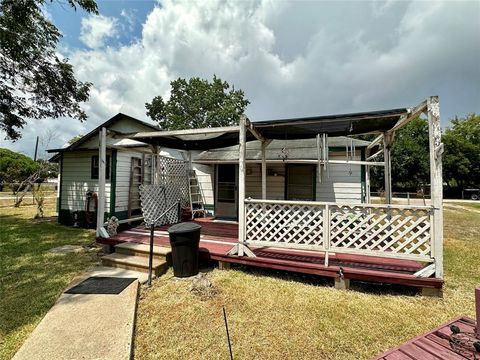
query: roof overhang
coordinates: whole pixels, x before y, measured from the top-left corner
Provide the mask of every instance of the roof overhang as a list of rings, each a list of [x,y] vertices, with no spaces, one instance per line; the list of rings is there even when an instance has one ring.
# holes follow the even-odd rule
[[[414,108],[402,108],[367,112],[296,118],[282,119],[252,122],[247,121],[248,128],[246,141],[251,141],[260,138],[274,140],[289,140],[315,138],[319,134],[326,134],[332,137],[391,132],[402,126],[426,109],[426,101]],[[165,147],[188,150],[202,150],[215,149],[239,144],[239,126],[171,131],[143,132],[135,134],[130,138],[150,144]]]

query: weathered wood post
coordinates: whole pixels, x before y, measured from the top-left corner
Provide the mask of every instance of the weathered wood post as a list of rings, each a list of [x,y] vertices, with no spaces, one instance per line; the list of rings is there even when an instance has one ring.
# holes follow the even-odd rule
[[[392,180],[391,171],[391,146],[393,142],[393,138],[394,134],[385,132],[383,135],[384,153],[384,170],[385,192],[385,196],[386,204],[392,204],[392,185],[391,178]]]
[[[480,288],[476,288],[475,290],[475,294],[476,314],[476,331],[475,329],[476,336],[479,340],[480,338]]]
[[[239,140],[239,151],[238,194],[238,255],[243,257],[244,253],[245,231],[245,181],[246,165],[245,161],[246,155],[246,118],[243,114],[240,119]]]
[[[442,161],[443,145],[441,141],[441,130],[439,106],[439,101],[438,96],[432,96],[427,99],[427,111],[429,131],[429,147],[431,196],[431,201],[433,208],[433,223],[431,224],[433,236],[433,250],[435,261],[435,276],[438,278],[443,278],[443,188],[442,165]]]
[[[101,229],[103,226],[105,219],[104,219],[106,196],[105,197],[106,167],[106,128],[102,127],[99,134],[99,162],[98,185],[98,195],[97,216],[96,237],[101,236]]]
[[[266,198],[267,186],[266,175],[267,177],[266,164],[266,148],[268,144],[265,140],[261,144],[261,170],[262,190],[262,199],[265,200]]]

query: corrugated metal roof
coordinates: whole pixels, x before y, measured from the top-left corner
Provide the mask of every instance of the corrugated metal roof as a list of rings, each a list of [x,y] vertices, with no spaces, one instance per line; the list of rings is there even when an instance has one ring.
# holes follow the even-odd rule
[[[288,158],[291,160],[308,160],[317,159],[317,150],[316,139],[303,139],[301,140],[273,140],[267,148],[266,155],[266,160],[276,160],[280,159],[279,155],[282,148],[287,148],[288,152]],[[229,161],[238,160],[238,145],[204,151],[192,159],[196,162]],[[338,148],[343,149],[352,142],[356,148],[366,148],[371,142],[345,137],[328,138],[329,149]],[[260,141],[252,141],[247,143],[246,160],[261,160],[261,145]]]

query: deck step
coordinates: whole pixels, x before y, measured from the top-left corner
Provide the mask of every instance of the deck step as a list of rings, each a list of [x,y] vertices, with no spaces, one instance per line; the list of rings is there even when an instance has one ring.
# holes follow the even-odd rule
[[[120,268],[129,270],[133,270],[141,272],[148,272],[149,261],[148,257],[142,256],[134,256],[126,254],[117,253],[113,253],[103,256],[101,259],[103,265],[107,266]],[[168,269],[168,265],[166,259],[159,260],[161,259],[153,258],[153,272],[157,277],[164,273]]]
[[[139,256],[148,258],[149,254],[150,248],[148,244],[144,244],[131,242],[125,242],[115,246],[115,252],[118,253],[129,255]],[[171,248],[166,246],[153,246],[153,252],[154,258],[160,259],[164,259],[168,258],[171,252]]]

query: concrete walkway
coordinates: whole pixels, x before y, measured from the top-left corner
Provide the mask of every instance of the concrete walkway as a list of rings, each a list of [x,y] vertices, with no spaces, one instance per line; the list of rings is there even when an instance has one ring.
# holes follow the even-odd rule
[[[118,295],[82,294],[62,294],[56,303],[39,324],[14,357],[15,360],[48,359],[131,359],[132,345],[139,281],[134,281]],[[143,278],[145,274],[127,270],[102,267],[97,267],[88,272],[69,286],[68,289],[91,276],[131,277]]]

